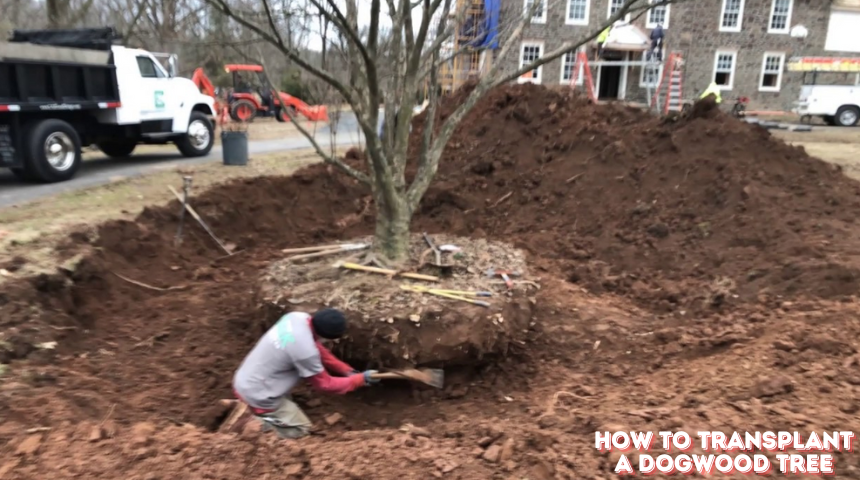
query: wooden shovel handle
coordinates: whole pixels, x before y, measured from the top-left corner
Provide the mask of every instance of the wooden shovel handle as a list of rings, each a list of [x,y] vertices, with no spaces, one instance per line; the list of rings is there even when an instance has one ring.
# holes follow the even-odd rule
[[[371,374],[371,379],[408,379],[408,377],[397,373],[391,372],[385,372],[381,373],[377,373]]]
[[[396,275],[401,277],[427,281],[438,282],[440,278],[433,276],[411,273],[399,273],[394,270],[372,267],[351,263],[344,263],[340,267],[356,270],[389,275]]]
[[[337,248],[338,249],[342,248],[342,244],[333,244],[329,245],[325,245],[309,247],[295,248],[282,249],[281,252],[284,253],[301,253],[314,252],[328,250]]]
[[[311,253],[296,255],[287,258],[288,260],[293,261],[302,259],[306,259],[320,257],[342,252],[346,252],[346,250],[339,248],[334,248],[332,249],[319,251]]]

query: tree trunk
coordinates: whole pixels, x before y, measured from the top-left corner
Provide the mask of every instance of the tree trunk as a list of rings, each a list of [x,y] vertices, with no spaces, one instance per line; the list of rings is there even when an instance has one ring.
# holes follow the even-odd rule
[[[67,12],[66,0],[46,0],[46,7],[48,19],[48,24],[50,28],[61,28],[63,25],[63,21]]]
[[[376,223],[374,241],[374,251],[380,260],[393,266],[397,266],[407,262],[409,255],[409,245],[410,227],[412,215],[409,210],[405,195],[398,195],[391,206],[387,205],[380,197],[376,201]]]

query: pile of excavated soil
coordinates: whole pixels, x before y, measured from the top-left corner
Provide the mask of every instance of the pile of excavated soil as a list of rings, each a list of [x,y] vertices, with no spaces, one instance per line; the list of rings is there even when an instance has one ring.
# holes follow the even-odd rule
[[[532,305],[527,296],[530,284],[518,283],[510,291],[498,276],[488,276],[488,271],[503,268],[518,273],[517,282],[530,281],[523,252],[505,243],[437,235],[433,243],[456,246],[460,251],[439,255],[442,267],[434,266],[436,259],[421,234],[415,234],[410,241],[410,261],[399,267],[402,272],[417,273],[437,278],[437,282],[408,279],[335,267],[348,253],[341,254],[341,258],[331,256],[292,260],[288,258],[272,264],[262,277],[256,297],[260,307],[263,332],[288,311],[312,312],[325,307],[339,308],[346,313],[351,325],[346,336],[335,341],[333,351],[347,361],[377,369],[384,367],[444,366],[473,366],[494,361],[522,343],[532,322]],[[466,297],[487,304],[477,305],[453,299],[404,289],[404,287],[487,293],[487,297]],[[370,244],[372,236],[349,242]]]
[[[293,444],[258,434],[250,422],[237,434],[213,433],[226,414],[217,400],[229,397],[232,373],[262,333],[255,298],[261,275],[283,256],[281,249],[359,238],[373,233],[369,191],[325,165],[312,166],[291,177],[245,178],[202,193],[191,202],[218,235],[244,251],[226,258],[199,227],[191,225],[182,246],[172,244],[180,212],[177,202],[145,210],[136,220],[105,223],[96,238],[72,237],[90,250],[77,265],[53,275],[5,284],[0,296],[0,349],[9,365],[0,384],[0,477],[5,478],[224,478],[423,478],[479,479],[614,478],[615,455],[594,450],[594,430],[721,430],[855,431],[860,429],[857,275],[860,230],[855,223],[859,187],[835,168],[715,110],[667,122],[621,106],[593,106],[579,98],[533,86],[509,86],[492,91],[463,122],[445,152],[437,177],[415,218],[413,229],[509,243],[527,252],[530,272],[543,278],[532,311],[534,325],[520,352],[478,369],[447,371],[444,391],[413,390],[388,384],[340,397],[322,396],[300,388],[294,396],[318,427],[317,435]],[[835,453],[838,478],[860,478],[858,456]],[[452,98],[441,111],[448,115],[461,98]],[[419,117],[412,135],[422,132]]]
[[[546,267],[595,292],[608,291],[631,295],[666,312],[679,306],[689,309],[711,299],[711,283],[729,277],[740,300],[755,300],[758,294],[799,295],[833,298],[854,294],[858,288],[858,263],[851,252],[858,242],[844,231],[853,228],[860,205],[860,185],[844,177],[838,167],[807,156],[802,148],[790,146],[772,137],[765,129],[739,122],[709,105],[696,106],[691,115],[676,122],[657,119],[640,110],[621,106],[596,106],[571,93],[525,85],[495,90],[482,101],[456,131],[445,151],[436,182],[422,204],[422,215],[438,221],[440,228],[457,230],[467,225],[478,235],[514,239],[537,257],[549,260]],[[422,116],[412,131],[412,145],[420,145]],[[494,209],[489,206],[510,193],[510,197]],[[450,114],[455,104],[449,104],[440,115]]]

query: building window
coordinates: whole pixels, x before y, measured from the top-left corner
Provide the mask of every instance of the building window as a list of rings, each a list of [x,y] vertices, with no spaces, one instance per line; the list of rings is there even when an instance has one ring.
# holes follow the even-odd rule
[[[842,9],[837,6],[837,2],[834,1],[830,11],[824,50],[844,53],[847,52],[860,53],[860,11],[847,9]]]
[[[520,68],[529,65],[542,57],[543,43],[534,42],[524,42],[521,49]],[[519,79],[519,83],[531,83],[540,84],[542,79],[542,65],[533,70],[522,75]]]
[[[573,73],[576,65],[576,57],[578,52],[584,51],[584,47],[580,47],[577,52],[568,52],[563,57],[561,73],[561,83],[565,85],[569,85],[573,77]],[[579,86],[583,85],[584,81],[584,65],[579,65],[575,84]]]
[[[654,64],[644,65],[641,67],[640,80],[640,87],[647,87],[656,88],[659,84],[662,77],[664,64],[662,63],[652,63]],[[643,53],[643,61],[647,53]],[[665,49],[663,49],[663,53],[665,56]]]
[[[668,28],[669,22],[670,5],[666,4],[666,5],[657,6],[650,9],[649,10],[647,15],[646,28],[654,28],[661,23],[664,29]],[[649,0],[649,4],[654,2],[653,0]]]
[[[573,25],[588,25],[589,7],[590,0],[568,0],[567,5],[567,10],[566,23]]]
[[[544,0],[540,0],[532,18],[530,23],[540,23],[538,24],[546,23],[547,15],[546,9],[544,4],[545,2]],[[535,0],[525,0],[524,14],[533,10]]]
[[[737,32],[741,31],[744,5],[744,0],[723,0],[721,17],[719,30],[729,32]]]
[[[762,71],[759,90],[774,92],[779,91],[781,87],[781,79],[784,65],[785,53],[765,53],[763,58]]]
[[[625,0],[610,0],[608,6],[609,5],[607,18],[611,17],[623,7],[625,3]],[[628,13],[624,16],[624,20],[628,22],[630,21],[630,13]]]
[[[715,57],[714,82],[723,90],[731,90],[733,87],[737,53],[733,52],[717,51]]]
[[[770,33],[779,33],[784,34],[789,33],[793,0],[773,0],[768,31]]]

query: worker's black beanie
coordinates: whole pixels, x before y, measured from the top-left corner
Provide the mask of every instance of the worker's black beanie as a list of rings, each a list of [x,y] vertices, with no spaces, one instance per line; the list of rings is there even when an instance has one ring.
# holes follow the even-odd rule
[[[346,331],[347,325],[347,321],[343,313],[336,309],[327,308],[319,311],[313,314],[311,322],[314,332],[319,336],[323,338],[330,339],[340,338]]]

